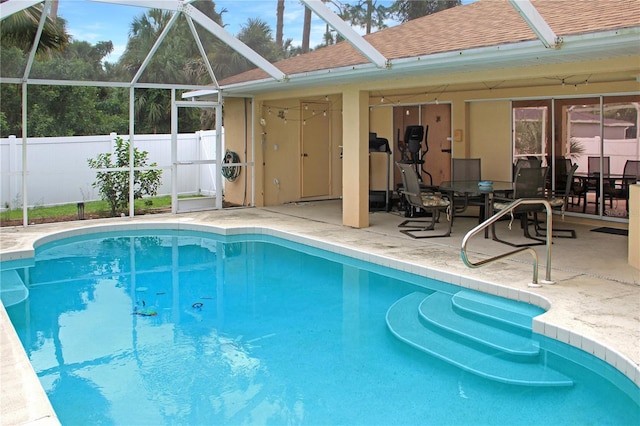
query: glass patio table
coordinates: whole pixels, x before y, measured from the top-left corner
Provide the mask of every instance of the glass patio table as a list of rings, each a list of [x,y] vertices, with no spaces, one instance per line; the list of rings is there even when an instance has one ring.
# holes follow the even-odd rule
[[[490,182],[483,180],[469,180],[467,181],[444,181],[438,185],[438,190],[449,194],[452,205],[451,211],[452,221],[454,220],[455,210],[454,194],[458,194],[473,197],[482,196],[484,201],[484,208],[482,213],[482,222],[491,217],[492,211],[491,205],[495,194],[505,195],[514,190],[514,183],[510,181],[491,181],[493,185],[480,185],[480,183]],[[488,238],[488,227],[485,230],[485,238]]]
[[[583,205],[583,213],[586,213],[587,201],[587,196],[589,191],[595,191],[595,213],[599,214],[600,187],[599,182],[600,176],[600,172],[593,172],[591,173],[574,173],[574,178],[580,181],[580,186],[585,190],[584,197],[585,201]],[[603,179],[609,187],[615,187],[617,183],[621,185],[629,185],[634,183],[638,180],[636,176],[626,176],[623,174],[617,174],[609,173],[604,176]]]

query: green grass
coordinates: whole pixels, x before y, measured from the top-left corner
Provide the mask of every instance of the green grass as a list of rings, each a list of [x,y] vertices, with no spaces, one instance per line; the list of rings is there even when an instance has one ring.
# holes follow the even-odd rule
[[[63,217],[78,214],[78,208],[76,203],[62,205],[42,207],[37,206],[29,209],[28,216],[33,219],[40,218]],[[171,196],[162,196],[160,197],[154,197],[135,200],[134,204],[136,212],[143,212],[148,209],[152,208],[156,209],[171,206]],[[85,216],[92,215],[98,215],[104,217],[110,217],[110,209],[109,204],[105,201],[101,200],[99,201],[85,202],[84,211]],[[2,219],[9,220],[21,219],[23,214],[22,209],[15,209],[2,212]]]

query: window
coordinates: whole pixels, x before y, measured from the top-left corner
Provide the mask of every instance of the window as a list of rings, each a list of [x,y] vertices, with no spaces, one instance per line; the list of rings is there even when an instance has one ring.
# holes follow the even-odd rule
[[[537,158],[542,160],[544,166],[547,164],[547,157],[550,152],[550,101],[520,101],[513,103],[513,160],[514,164],[521,158]]]
[[[579,164],[576,173],[582,180],[577,182],[585,187],[576,189],[583,191],[574,201],[576,205],[570,206],[569,211],[623,218],[628,217],[624,192],[618,191],[627,161],[640,160],[640,142],[638,129],[640,121],[640,95],[542,100],[514,101],[512,105],[513,119],[513,163],[520,158],[540,158],[543,165],[551,166],[549,184],[552,188],[555,182],[561,182],[563,170],[567,167],[565,161],[570,160],[572,164]],[[596,174],[596,179],[589,180],[589,162],[604,167],[603,173]],[[556,169],[559,164],[563,164],[562,169]]]

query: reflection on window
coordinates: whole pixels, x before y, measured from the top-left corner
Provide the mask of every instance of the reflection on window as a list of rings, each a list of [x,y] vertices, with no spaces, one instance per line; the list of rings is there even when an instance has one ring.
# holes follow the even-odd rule
[[[620,104],[604,104],[601,121],[600,105],[574,105],[566,107],[567,133],[568,146],[567,150],[579,165],[579,169],[588,170],[588,157],[599,157],[603,146],[603,157],[608,159],[611,174],[622,174],[627,160],[632,159],[638,159],[638,140],[637,135],[638,103],[622,103]],[[601,142],[601,133],[605,138]]]
[[[600,215],[624,219],[628,218],[628,182],[635,182],[640,154],[639,124],[640,120],[640,95],[551,99],[521,100],[513,102],[513,163],[522,158],[536,158],[542,160],[542,164],[551,167],[548,174],[550,189],[555,190],[566,187],[566,174],[573,164],[577,164],[571,191],[571,199],[566,212]]]
[[[544,106],[540,107],[525,107],[513,109],[514,117],[514,136],[513,157],[514,164],[520,158],[526,158],[535,157],[544,160],[546,157],[546,151],[547,141],[546,132],[548,117],[548,108]]]

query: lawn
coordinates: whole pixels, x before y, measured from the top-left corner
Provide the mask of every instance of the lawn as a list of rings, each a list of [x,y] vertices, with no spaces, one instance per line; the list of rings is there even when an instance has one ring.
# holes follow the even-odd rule
[[[48,223],[84,219],[89,219],[110,217],[110,208],[108,203],[104,200],[84,202],[84,209],[82,215],[79,207],[76,203],[53,206],[36,206],[28,209],[28,214],[29,224]],[[171,206],[171,196],[161,196],[135,200],[134,204],[135,208],[135,214],[145,214],[169,211]],[[22,225],[23,217],[23,213],[22,209],[12,209],[0,213],[0,226],[17,226]]]

